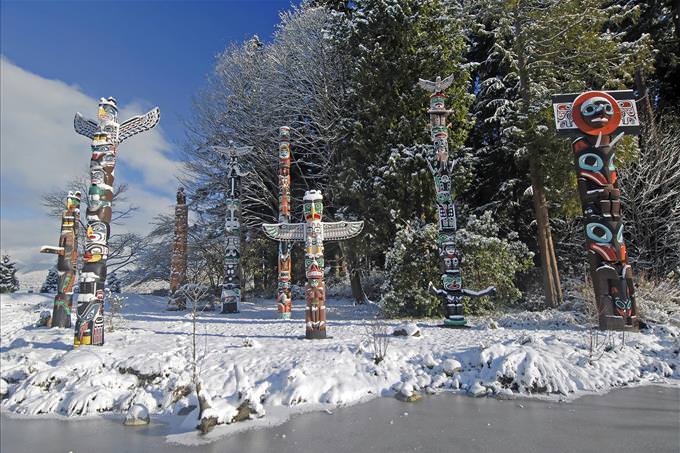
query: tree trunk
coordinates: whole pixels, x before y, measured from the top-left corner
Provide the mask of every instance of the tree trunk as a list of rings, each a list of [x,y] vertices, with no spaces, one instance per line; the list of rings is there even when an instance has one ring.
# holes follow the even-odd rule
[[[653,140],[656,133],[654,113],[644,73],[641,67],[637,67],[635,74],[635,85],[638,92],[638,106],[641,113],[642,121],[645,125],[651,139]]]
[[[537,224],[537,240],[539,247],[544,290],[547,304],[552,307],[556,307],[562,301],[562,294],[553,240],[549,223],[549,217],[544,189],[542,179],[535,158],[531,158],[530,171],[533,194],[533,199],[534,211]]]
[[[562,300],[562,294],[553,240],[549,223],[549,216],[542,175],[539,167],[538,152],[533,143],[526,143],[531,151],[529,155],[530,178],[532,186],[534,211],[537,224],[537,241],[539,246],[544,290],[547,304],[552,307],[556,307]],[[529,118],[529,108],[531,101],[530,76],[527,66],[527,56],[525,52],[522,18],[524,13],[519,8],[519,3],[517,3],[514,10],[515,48],[517,55],[517,59],[519,79],[519,94],[522,100],[520,111],[524,117]]]
[[[341,243],[340,248],[345,258],[349,272],[352,295],[356,304],[367,304],[368,298],[363,288],[361,280],[361,275],[359,261],[356,251],[353,244],[344,245]]]

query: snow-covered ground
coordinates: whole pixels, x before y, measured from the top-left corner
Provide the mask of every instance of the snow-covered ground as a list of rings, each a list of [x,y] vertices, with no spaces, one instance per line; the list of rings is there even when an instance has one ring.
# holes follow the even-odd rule
[[[51,309],[52,295],[12,294],[0,298],[0,391],[6,394],[1,404],[2,412],[37,416],[80,416],[113,413],[123,416],[132,404],[143,403],[152,416],[176,427],[172,442],[204,442],[237,430],[283,420],[291,414],[357,403],[374,397],[450,391],[505,397],[516,395],[569,399],[587,392],[604,392],[619,386],[661,383],[680,386],[680,328],[670,325],[652,325],[645,333],[626,334],[624,345],[616,333],[612,346],[589,357],[589,332],[576,322],[572,314],[558,311],[506,315],[492,322],[487,319],[472,319],[473,328],[461,330],[439,328],[440,320],[416,320],[420,335],[391,337],[385,361],[374,364],[371,336],[365,322],[375,313],[375,306],[355,306],[347,299],[328,300],[329,340],[304,341],[303,301],[296,301],[292,320],[278,320],[273,301],[261,300],[243,304],[241,314],[201,313],[197,323],[200,378],[213,415],[221,422],[230,422],[244,414],[237,410],[249,400],[250,420],[218,427],[206,437],[196,434],[197,415],[195,395],[191,391],[192,322],[190,312],[165,312],[166,298],[129,294],[122,327],[105,334],[105,346],[72,349],[73,330],[34,327],[41,311]],[[387,323],[392,327],[405,327],[396,321]]]

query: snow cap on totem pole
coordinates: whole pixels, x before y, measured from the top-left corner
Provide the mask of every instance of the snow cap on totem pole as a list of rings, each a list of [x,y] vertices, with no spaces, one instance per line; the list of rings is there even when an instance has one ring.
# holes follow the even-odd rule
[[[286,126],[281,126],[279,129],[279,137],[282,139],[289,139],[290,137],[290,127]]]
[[[323,213],[323,197],[321,191],[317,190],[310,190],[305,192],[303,199],[304,207],[303,205],[305,218],[308,221],[321,220]]]

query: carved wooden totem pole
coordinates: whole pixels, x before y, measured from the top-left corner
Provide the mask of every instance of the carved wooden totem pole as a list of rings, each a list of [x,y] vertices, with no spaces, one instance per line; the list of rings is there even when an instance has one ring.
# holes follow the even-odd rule
[[[150,129],[156,125],[160,118],[160,110],[156,108],[145,114],[133,117],[119,125],[118,120],[117,101],[111,97],[107,99],[101,98],[99,103],[98,122],[86,119],[78,112],[74,118],[74,127],[76,132],[92,139],[90,168],[91,184],[88,193],[87,220],[88,224],[83,265],[80,276],[77,315],[75,330],[74,346],[87,345],[104,345],[104,315],[103,311],[104,289],[107,271],[108,245],[112,208],[114,173],[118,145],[128,138]]]
[[[291,183],[290,176],[291,152],[290,147],[290,128],[286,126],[282,126],[279,130],[279,214],[278,222],[282,223],[290,223],[290,201],[291,203],[290,190]],[[291,315],[292,305],[291,281],[292,261],[291,254],[292,242],[283,241],[279,241],[278,266],[277,307],[279,313],[282,319],[290,319]]]
[[[184,296],[180,290],[181,286],[185,283],[187,267],[188,214],[188,208],[186,202],[186,196],[182,187],[180,187],[177,192],[176,196],[175,219],[175,224],[171,262],[170,287],[170,293],[167,310],[171,311],[184,310],[186,307],[186,301]]]
[[[625,133],[639,134],[640,126],[633,90],[618,91],[592,91],[579,94],[562,94],[553,97],[553,107],[558,134],[577,136],[572,144],[577,174],[577,180],[585,227],[586,246],[597,307],[600,328],[607,330],[638,330],[638,321],[634,292],[632,267],[627,263],[626,247],[624,243],[620,194],[615,163],[615,146]]]
[[[79,225],[81,191],[69,191],[66,201],[66,210],[62,213],[61,228],[61,233],[58,247],[48,246],[41,247],[41,253],[52,253],[58,255],[57,270],[59,274],[59,280],[57,292],[54,301],[51,323],[51,327],[71,327],[71,317],[73,290],[77,271],[78,251],[77,240]]]
[[[221,294],[222,313],[239,313],[241,299],[241,266],[240,262],[241,254],[241,230],[240,226],[241,212],[241,178],[249,173],[241,169],[238,159],[252,150],[251,146],[234,147],[231,141],[229,147],[214,146],[213,149],[220,154],[226,160],[227,178],[227,189],[225,201],[227,211],[225,222],[225,243],[224,276]]]
[[[291,241],[305,242],[305,258],[306,280],[305,290],[306,304],[306,339],[326,339],[326,324],[325,301],[323,242],[345,240],[357,236],[363,228],[364,221],[322,222],[323,206],[323,198],[321,192],[316,190],[306,191],[303,199],[305,223],[289,224],[291,223],[263,224],[264,233],[270,238],[279,241]]]
[[[430,97],[430,107],[428,111],[430,118],[431,137],[433,142],[434,153],[428,157],[428,165],[434,177],[436,193],[436,202],[438,207],[439,229],[438,245],[440,260],[442,289],[436,289],[430,281],[428,290],[434,295],[440,298],[444,304],[445,314],[444,327],[461,327],[466,326],[467,322],[465,318],[463,301],[464,297],[482,297],[496,292],[494,287],[489,287],[481,291],[475,291],[463,288],[460,266],[460,254],[456,247],[455,238],[457,227],[456,213],[452,191],[452,171],[456,161],[449,161],[448,144],[448,133],[447,116],[452,112],[446,109],[445,104],[447,97],[443,92],[453,83],[453,74],[442,81],[440,76],[433,82],[419,78],[419,84],[422,88],[433,93]]]

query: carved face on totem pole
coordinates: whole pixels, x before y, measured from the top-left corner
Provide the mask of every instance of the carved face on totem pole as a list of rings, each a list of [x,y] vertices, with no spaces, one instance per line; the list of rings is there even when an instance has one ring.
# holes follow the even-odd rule
[[[314,190],[306,192],[306,193],[303,199],[303,207],[305,220],[308,222],[320,221],[322,219],[323,211],[323,198],[320,191]]]
[[[117,122],[118,112],[116,99],[112,97],[106,98],[101,97],[99,102],[98,119],[102,122]]]
[[[605,92],[595,91],[591,91],[580,95],[575,99],[571,110],[574,122],[579,130],[589,135],[608,135],[614,132],[620,125],[622,114],[621,109],[615,99],[610,95]]]

